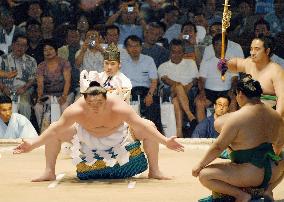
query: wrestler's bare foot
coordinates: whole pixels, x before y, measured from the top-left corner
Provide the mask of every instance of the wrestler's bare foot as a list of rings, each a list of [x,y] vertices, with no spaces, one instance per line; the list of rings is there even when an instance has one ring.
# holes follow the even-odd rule
[[[33,182],[37,182],[48,181],[52,181],[56,179],[56,177],[55,173],[51,171],[45,170],[43,174],[43,175],[40,176],[40,177],[30,180]]]
[[[249,202],[251,199],[251,195],[246,193],[247,194],[243,194],[239,197],[236,197],[236,198],[235,202]]]
[[[153,179],[166,180],[170,180],[173,178],[171,177],[166,176],[160,171],[149,171],[148,177]]]

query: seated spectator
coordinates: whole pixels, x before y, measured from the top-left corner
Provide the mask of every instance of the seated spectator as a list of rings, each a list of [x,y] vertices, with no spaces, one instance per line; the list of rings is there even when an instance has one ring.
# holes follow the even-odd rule
[[[244,37],[248,34],[252,32],[254,23],[258,20],[259,20],[260,17],[259,17],[253,13],[252,5],[251,0],[241,0],[241,1],[238,6],[238,11],[237,15],[233,17],[230,24],[231,24],[229,28],[232,32],[233,37],[238,38],[236,37],[244,36]]]
[[[66,40],[66,45],[63,46],[58,49],[58,56],[64,59],[69,61],[71,65],[72,69],[71,70],[71,87],[70,91],[74,93],[74,95],[77,95],[79,92],[79,78],[80,72],[79,68],[76,67],[75,60],[75,56],[76,52],[80,49],[80,36],[78,31],[75,26],[70,25],[67,29]]]
[[[122,2],[120,6],[120,8],[116,13],[109,17],[109,18],[105,24],[110,25],[114,24],[119,27],[120,31],[120,33],[119,44],[123,44],[126,38],[131,35],[135,35],[139,37],[139,38],[143,38],[143,30],[146,25],[145,21],[141,18],[139,17],[140,13],[138,4],[134,3],[132,2],[134,1],[130,1],[126,2]]]
[[[191,137],[194,138],[215,138],[218,136],[218,132],[215,130],[214,126],[214,122],[218,117],[223,115],[229,112],[229,107],[231,100],[229,96],[222,96],[217,98],[214,104],[214,114],[213,114],[206,118],[198,124],[193,132]]]
[[[275,0],[255,0],[255,13],[260,15],[264,15],[268,13],[274,13],[273,5],[273,1]]]
[[[77,51],[75,58],[75,63],[78,68],[82,71],[82,70],[93,71],[102,72],[103,70],[103,56],[102,54],[104,50],[103,49],[100,44],[100,37],[98,32],[94,30],[89,30],[86,35],[85,41],[84,42],[80,49],[80,50]]]
[[[146,27],[145,31],[144,32],[144,42],[142,48],[142,54],[148,55],[149,56],[153,58],[156,65],[156,67],[158,67],[163,63],[169,60],[169,51],[163,47],[156,44],[158,42],[159,32],[160,26],[156,23],[149,23]]]
[[[23,30],[22,30],[14,24],[14,19],[12,15],[9,11],[5,12],[3,11],[2,13],[0,10],[0,50],[7,54],[11,51],[10,48],[14,36],[23,33]]]
[[[207,19],[209,25],[210,25],[214,22],[223,20],[222,19],[222,13],[218,12],[216,9],[216,0],[204,0],[205,4],[203,13],[205,14],[205,18]]]
[[[229,59],[229,58],[236,57],[244,58],[244,54],[242,48],[239,44],[234,42],[230,40],[228,40],[227,47],[226,55],[225,57]],[[215,54],[214,49],[212,44],[206,47],[205,48],[202,59],[202,61],[205,61],[213,57],[215,57]],[[216,22],[210,26],[210,31],[212,38],[218,34],[221,34],[222,30],[222,23],[220,22]]]
[[[37,66],[35,59],[30,56],[26,54],[26,52],[28,45],[28,41],[26,35],[17,35],[13,37],[12,48],[12,52],[8,54],[2,55],[0,58],[0,68],[5,74],[1,76],[7,77],[0,79],[1,92],[9,96],[13,95],[12,100],[18,102],[18,96],[20,96],[20,101],[18,104],[18,112],[23,115],[30,119],[31,115],[31,97],[34,91],[34,86],[36,78],[35,79],[35,74]]]
[[[37,103],[34,108],[36,117],[40,128],[41,128],[41,118],[43,114],[44,109],[43,108],[42,98],[52,96],[56,96],[58,99],[58,103],[60,104],[61,112],[71,104],[74,98],[74,94],[70,93],[71,79],[71,72],[70,74],[71,68],[70,63],[64,59],[57,56],[57,50],[56,43],[50,40],[46,40],[43,42],[44,46],[44,61],[38,65],[37,74],[37,83],[38,87],[37,92]]]
[[[114,25],[109,25],[105,27],[105,38],[104,36],[105,42],[107,44],[103,44],[101,45],[105,48],[109,46],[109,45],[113,43],[115,45],[116,45],[120,53],[120,59],[121,61],[124,56],[125,58],[125,55],[128,55],[127,52],[124,47],[123,44],[119,44],[120,30],[118,26]]]
[[[197,28],[195,24],[191,22],[187,22],[182,25],[182,27],[181,32],[179,38],[183,40],[185,44],[185,51],[184,58],[187,59],[191,59],[195,60],[196,64],[199,66],[200,63],[202,58],[203,50],[198,44],[197,37]]]
[[[41,27],[42,35],[43,39],[48,39],[57,40],[55,39],[54,38],[54,31],[55,27],[54,20],[53,16],[52,16],[48,14],[44,14],[46,15],[42,15],[40,19],[41,19]]]
[[[270,25],[271,31],[271,33],[273,37],[278,33],[282,31],[284,31],[284,4],[282,0],[274,0],[274,12],[271,12],[265,15],[264,18]]]
[[[217,67],[218,62],[221,56],[221,46],[222,34],[217,34],[212,40],[213,45],[214,49],[214,56],[206,60],[203,60],[200,66],[199,85],[199,92],[197,97],[195,101],[196,107],[197,118],[199,122],[206,118],[205,112],[207,107],[214,103],[218,97],[230,95],[232,101],[230,107],[230,111],[236,110],[237,106],[234,94],[233,92],[239,75],[228,72],[225,74],[225,78],[224,82],[221,78],[221,74]],[[226,40],[225,40],[227,45],[227,38]],[[226,47],[226,53],[228,50]]]
[[[34,58],[37,62],[37,64],[41,63],[44,59],[43,53],[42,34],[41,29],[41,25],[38,21],[34,20],[31,20],[27,21],[26,29],[26,33],[28,38],[28,47],[26,53]]]
[[[179,16],[179,9],[175,6],[169,5],[164,8],[164,18],[160,21],[163,22],[166,26],[166,30],[163,37],[167,39],[170,44],[171,39],[178,38],[179,34],[181,30],[181,25],[177,23]]]
[[[141,9],[141,15],[146,22],[147,23],[160,21],[162,19],[163,15],[163,8],[165,5],[165,0],[155,1],[157,0],[147,0],[143,2],[140,9]]]
[[[35,0],[37,1],[32,1],[28,2],[28,6],[26,10],[25,9],[27,17],[27,21],[21,22],[21,24],[19,24],[19,27],[25,30],[27,27],[27,25],[28,21],[32,20],[38,21],[36,22],[41,23],[41,19],[40,18],[43,12],[43,4],[42,6],[43,1],[40,1],[42,2]]]
[[[80,14],[76,16],[77,18],[76,23],[77,29],[79,33],[80,37],[80,45],[83,45],[84,42],[86,37],[86,33],[88,32],[90,27],[91,27],[90,21],[84,14]]]
[[[37,132],[36,131],[31,123],[26,117],[21,115],[17,113],[12,113],[12,102],[11,98],[5,95],[0,95],[0,139],[7,139],[28,138],[33,138],[38,136]]]
[[[121,62],[121,72],[127,76],[131,81],[132,85],[132,89],[131,93],[132,97],[132,101],[137,101],[140,95],[140,114],[147,119],[152,120],[160,131],[162,130],[160,115],[160,109],[159,98],[156,94],[158,79],[157,69],[155,65],[154,60],[149,56],[141,54],[142,46],[142,40],[138,37],[134,35],[130,35],[125,41],[124,45],[128,53],[127,57],[123,58]]]
[[[157,23],[159,26],[159,33],[157,39],[158,37],[157,44],[158,45],[159,45],[167,49],[169,49],[169,44],[168,39],[164,37],[164,33],[166,32],[166,24],[162,22],[157,22]]]
[[[185,112],[187,118],[190,122],[192,130],[194,129],[197,123],[196,119],[194,115],[190,109],[190,105],[188,97],[189,92],[193,86],[194,81],[198,76],[198,72],[196,64],[192,59],[183,59],[184,51],[184,45],[182,41],[177,39],[173,39],[170,44],[170,59],[168,62],[164,63],[159,67],[158,71],[159,77],[165,85],[164,86],[163,90],[165,94],[169,94],[171,95],[174,106],[176,121],[177,133],[177,137],[183,137],[182,130],[183,116]]]

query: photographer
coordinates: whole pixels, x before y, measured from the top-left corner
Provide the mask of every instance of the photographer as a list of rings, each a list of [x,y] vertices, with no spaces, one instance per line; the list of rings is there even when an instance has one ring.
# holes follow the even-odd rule
[[[131,35],[135,35],[142,39],[143,35],[143,31],[146,26],[144,19],[140,17],[140,13],[138,4],[133,1],[126,1],[128,2],[123,2],[120,4],[120,8],[114,15],[110,16],[106,23],[106,25],[110,25],[114,24],[118,26],[120,30],[119,44],[123,44],[125,39],[129,36]]]
[[[179,38],[183,40],[185,44],[185,50],[184,59],[191,59],[195,60],[196,64],[199,66],[200,63],[202,58],[202,54],[200,48],[197,43],[197,29],[195,24],[191,22],[187,22],[182,25],[181,32]]]
[[[102,72],[103,70],[103,59],[102,52],[104,51],[102,47],[100,45],[101,40],[98,32],[94,30],[90,30],[86,33],[86,37],[84,42],[80,49],[76,54],[75,57],[75,63],[78,68],[82,71],[82,70],[93,71]]]

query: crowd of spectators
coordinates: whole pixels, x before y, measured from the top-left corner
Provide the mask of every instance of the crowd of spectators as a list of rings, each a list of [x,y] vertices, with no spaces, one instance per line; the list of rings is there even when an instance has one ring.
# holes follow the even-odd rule
[[[79,75],[82,70],[104,72],[104,66],[103,52],[106,47],[112,43],[117,46],[120,52],[121,72],[129,78],[132,84],[132,101],[140,100],[140,115],[154,122],[159,130],[163,131],[160,114],[160,102],[172,101],[175,111],[177,133],[178,137],[190,137],[199,122],[198,131],[202,131],[201,127],[209,127],[204,124],[207,119],[208,108],[219,107],[225,105],[226,111],[233,111],[237,109],[234,91],[236,81],[239,75],[227,72],[225,82],[221,80],[220,73],[217,68],[217,64],[220,57],[221,43],[223,0],[217,0],[39,0],[21,1],[16,0],[1,0],[0,5],[0,94],[10,96],[12,100],[18,102],[18,113],[24,116],[32,122],[37,131],[41,130],[41,123],[44,111],[44,103],[42,98],[46,96],[56,96],[62,111],[80,96],[79,87]],[[238,0],[230,2],[232,12],[231,25],[227,31],[225,59],[229,59],[233,57],[248,57],[250,53],[250,44],[253,38],[263,35],[271,37],[277,41],[271,60],[284,67],[284,1],[278,0]],[[217,101],[220,97],[226,98],[222,104]],[[204,134],[200,137],[213,137]],[[216,118],[213,113],[210,120]],[[194,136],[199,133],[195,131]]]

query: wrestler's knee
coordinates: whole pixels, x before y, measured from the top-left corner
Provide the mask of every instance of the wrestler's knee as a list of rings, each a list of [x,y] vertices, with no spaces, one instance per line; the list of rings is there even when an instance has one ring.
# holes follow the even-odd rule
[[[209,180],[211,179],[211,175],[208,168],[205,168],[201,170],[199,174],[199,180],[201,184],[206,185]]]

